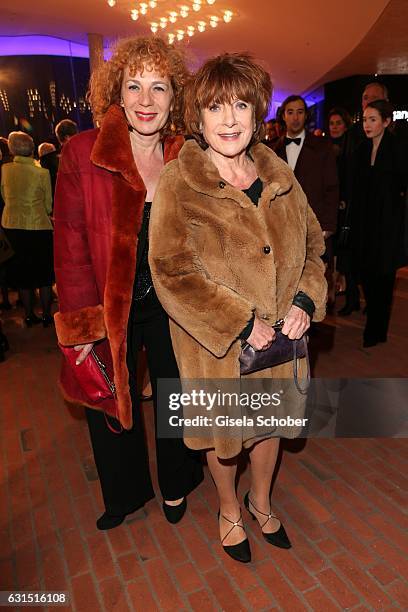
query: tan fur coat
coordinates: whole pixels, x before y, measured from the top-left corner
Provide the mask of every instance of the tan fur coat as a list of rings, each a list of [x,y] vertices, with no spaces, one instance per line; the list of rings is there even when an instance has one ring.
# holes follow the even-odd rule
[[[263,192],[257,208],[243,192],[226,183],[206,154],[195,141],[187,141],[181,150],[178,159],[168,164],[162,174],[153,204],[150,223],[149,258],[155,288],[161,302],[171,319],[171,332],[181,377],[185,379],[239,378],[240,334],[254,313],[270,325],[286,315],[297,292],[303,290],[315,303],[314,322],[324,319],[327,289],[321,257],[324,250],[323,234],[316,218],[290,168],[263,144],[255,145],[250,152],[263,185]],[[242,439],[214,440],[207,438],[186,439],[186,443],[193,448],[216,447],[219,457],[232,457],[241,450]],[[255,373],[254,377],[293,378],[291,363]],[[304,398],[294,391],[293,413],[304,408]],[[299,435],[299,431],[277,429],[272,435],[291,437]]]

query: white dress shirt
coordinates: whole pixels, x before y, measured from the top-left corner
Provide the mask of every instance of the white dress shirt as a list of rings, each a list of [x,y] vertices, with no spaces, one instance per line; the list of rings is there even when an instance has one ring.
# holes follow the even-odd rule
[[[301,150],[304,142],[305,136],[306,134],[304,129],[301,133],[296,136],[296,138],[301,138],[301,142],[298,146],[296,143],[291,143],[288,145],[286,145],[286,150],[287,162],[291,169],[294,170]]]

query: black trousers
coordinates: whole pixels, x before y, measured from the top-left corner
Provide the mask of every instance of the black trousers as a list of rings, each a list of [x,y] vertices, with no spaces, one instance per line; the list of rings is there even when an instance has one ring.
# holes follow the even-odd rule
[[[345,293],[346,297],[346,301],[345,305],[350,306],[354,308],[360,305],[360,296],[359,292],[358,283],[355,273],[349,271],[345,273],[346,286]]]
[[[156,424],[158,407],[157,396],[157,382],[159,378],[178,378],[179,374],[171,342],[167,315],[159,303],[152,289],[147,297],[136,303],[131,313],[128,329],[127,354],[127,363],[129,371],[129,381],[133,410],[133,428],[118,435],[111,432],[106,425],[104,415],[98,411],[87,409],[86,413],[94,455],[103,495],[106,510],[109,514],[118,515],[129,514],[141,507],[154,496],[149,469],[147,446],[141,414],[141,405],[137,395],[142,391],[137,388],[137,355],[141,348],[145,346],[152,389]],[[188,449],[182,439],[166,439],[158,438],[156,429],[156,452],[159,487],[163,498],[170,501],[188,495],[203,479],[201,453]]]
[[[394,271],[387,274],[379,274],[368,272],[361,275],[361,282],[366,302],[366,311],[367,317],[366,326],[364,332],[364,340],[386,342],[391,312],[392,303],[396,272]]]

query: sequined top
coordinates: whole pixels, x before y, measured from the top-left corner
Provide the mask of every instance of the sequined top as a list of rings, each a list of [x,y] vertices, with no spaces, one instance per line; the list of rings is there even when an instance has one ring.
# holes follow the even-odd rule
[[[149,248],[148,237],[149,224],[151,207],[151,202],[145,202],[141,227],[138,236],[138,246],[135,284],[133,290],[133,299],[137,301],[142,299],[148,295],[153,288],[153,284],[148,259],[148,252]]]

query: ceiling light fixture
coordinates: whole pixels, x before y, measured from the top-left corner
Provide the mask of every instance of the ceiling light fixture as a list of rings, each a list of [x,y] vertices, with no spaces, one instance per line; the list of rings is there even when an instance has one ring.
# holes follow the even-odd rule
[[[227,23],[231,22],[233,14],[232,11],[228,10],[225,10],[224,12],[223,19],[225,23]]]
[[[155,20],[142,24],[143,27],[147,26],[154,35],[161,30],[168,28],[167,32],[167,36],[170,43],[183,40],[187,37],[191,37],[198,33],[204,33],[209,27],[214,28],[218,27],[221,23],[230,23],[232,19],[237,14],[228,8],[221,8],[219,7],[209,8],[216,4],[215,0],[178,0],[177,4],[165,0],[145,0],[143,1],[138,1],[133,5],[137,7],[130,10],[130,17],[134,21],[144,17],[153,9],[157,9],[155,13]],[[171,33],[171,25],[176,23],[180,18],[184,20],[182,29],[175,29]],[[113,7],[123,4],[115,0],[106,0],[109,7]],[[197,13],[202,10],[201,19],[197,21],[193,11]],[[166,8],[178,9],[176,10],[166,10]],[[184,2],[183,4],[178,4],[179,1]],[[209,15],[210,12],[215,14]]]

